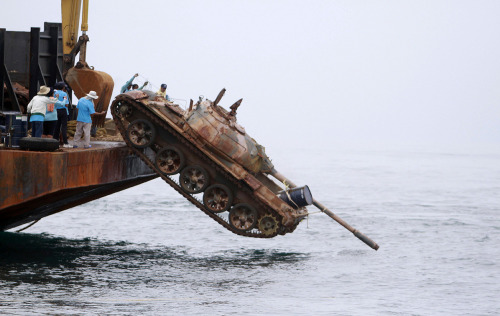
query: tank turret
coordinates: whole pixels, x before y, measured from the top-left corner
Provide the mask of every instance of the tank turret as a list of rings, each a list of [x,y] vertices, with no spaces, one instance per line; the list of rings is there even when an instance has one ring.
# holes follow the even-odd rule
[[[235,103],[231,112],[227,112],[224,108],[208,100],[205,100],[197,103],[191,110],[186,113],[185,118],[187,123],[193,131],[197,132],[200,137],[209,144],[212,151],[220,153],[220,158],[224,160],[224,156],[228,156],[234,161],[253,173],[257,173],[261,172],[268,173],[274,168],[265,151],[264,147],[260,145],[251,137],[248,134],[242,126],[237,123],[236,116],[236,108],[241,104],[241,100]]]

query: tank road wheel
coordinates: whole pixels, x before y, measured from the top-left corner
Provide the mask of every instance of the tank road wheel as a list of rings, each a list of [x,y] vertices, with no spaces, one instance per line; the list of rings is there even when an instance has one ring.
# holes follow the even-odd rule
[[[184,191],[188,193],[193,194],[199,193],[205,190],[209,183],[209,177],[207,171],[201,167],[196,165],[191,165],[193,166],[188,166],[183,169],[180,174],[179,181],[181,186]]]
[[[277,220],[274,216],[270,215],[266,215],[262,217],[261,217],[258,223],[258,227],[261,232],[265,235],[270,235],[274,234],[277,230],[279,225]]]
[[[250,205],[245,203],[241,203],[236,205],[230,210],[229,215],[229,222],[232,227],[238,230],[243,231],[247,231],[253,229],[257,224],[257,215],[258,217],[257,211]]]
[[[138,119],[130,123],[127,129],[126,136],[131,143],[132,143],[134,147],[139,148],[145,148],[153,144],[156,134],[154,127],[151,122],[142,119]]]
[[[183,167],[185,163],[185,159],[183,154],[175,147],[167,146],[158,152],[155,157],[155,165],[163,174],[168,175],[173,175],[179,173]]]
[[[115,104],[114,109],[116,115],[121,118],[127,118],[131,116],[133,112],[133,107],[130,105],[122,101],[120,101]]]
[[[233,196],[230,190],[227,186],[220,184],[214,184],[209,187],[204,191],[203,202],[206,207],[213,212],[220,213],[229,210],[232,204]]]

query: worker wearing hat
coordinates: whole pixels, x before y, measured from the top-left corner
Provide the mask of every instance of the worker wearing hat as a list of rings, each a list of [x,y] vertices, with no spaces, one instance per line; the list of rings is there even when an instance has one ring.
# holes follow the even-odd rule
[[[29,102],[27,109],[27,113],[31,113],[30,120],[32,128],[32,137],[41,137],[43,133],[43,124],[45,116],[47,109],[47,105],[52,103],[58,105],[61,103],[59,101],[49,96],[51,92],[50,88],[46,86],[41,86],[39,91],[35,97]]]
[[[160,88],[156,93],[157,96],[160,96],[164,98],[169,101],[170,101],[170,99],[168,95],[166,94],[167,84],[163,83]]]
[[[83,148],[90,148],[90,133],[92,122],[91,115],[96,114],[105,114],[105,111],[97,113],[95,112],[94,105],[93,101],[99,98],[95,91],[91,91],[84,97],[79,99],[77,106],[78,112],[76,129],[74,137],[74,144],[73,148],[78,148],[78,145],[83,135]]]

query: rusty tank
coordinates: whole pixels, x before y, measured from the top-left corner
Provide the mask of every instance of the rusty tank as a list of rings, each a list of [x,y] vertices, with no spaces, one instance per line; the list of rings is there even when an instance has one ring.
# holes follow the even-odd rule
[[[274,168],[263,147],[250,137],[243,127],[237,123],[236,110],[242,100],[236,102],[229,112],[218,104],[224,92],[224,89],[214,101],[200,99],[194,104],[192,100],[188,110],[184,110],[178,105],[168,101],[152,92],[135,90],[117,96],[112,105],[113,117],[118,128],[130,148],[165,181],[197,207],[221,225],[234,233],[245,236],[267,238],[293,231],[297,225],[308,213],[305,207],[293,207],[277,196],[283,189],[268,178],[266,174],[271,172]]]
[[[117,95],[111,106],[113,118],[128,147],[166,182],[198,208],[225,228],[236,234],[249,237],[268,238],[293,232],[297,226],[308,214],[307,206],[313,204],[353,233],[357,237],[374,249],[378,249],[378,245],[343,221],[337,216],[313,198],[307,186],[299,187],[276,170],[266,153],[264,147],[256,142],[237,121],[237,110],[243,99],[238,100],[227,110],[218,104],[225,92],[224,88],[214,101],[200,97],[196,103],[191,100],[189,108],[185,109],[148,90],[136,90]],[[273,181],[270,176],[274,177],[278,182]]]

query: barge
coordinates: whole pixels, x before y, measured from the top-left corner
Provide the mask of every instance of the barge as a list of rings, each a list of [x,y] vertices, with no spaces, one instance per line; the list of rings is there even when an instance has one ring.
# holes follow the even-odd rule
[[[75,82],[75,71],[81,71],[83,80],[69,86],[68,95],[72,95],[71,88],[76,88],[74,92],[77,96],[82,85],[91,90],[101,91],[99,86],[94,87],[96,80],[87,81],[88,73],[93,71],[86,68],[72,69],[78,49],[67,53],[63,51],[62,23],[45,23],[43,31],[35,27],[28,32],[8,31],[0,27],[0,86],[2,90],[0,94],[0,231],[11,229],[21,225],[36,221],[44,217],[145,182],[158,177],[138,157],[133,154],[123,141],[112,141],[92,142],[92,149],[62,148],[54,151],[21,150],[19,142],[26,134],[29,127],[26,112],[27,103],[37,92],[41,85],[53,86],[55,82],[65,80],[69,71]],[[97,112],[107,110],[106,98],[101,98],[96,105]],[[77,115],[71,106],[69,112],[70,119],[74,119]],[[112,81],[108,80],[106,88],[109,94],[112,90]],[[96,71],[96,77],[110,79]],[[104,116],[97,119],[102,123]]]

